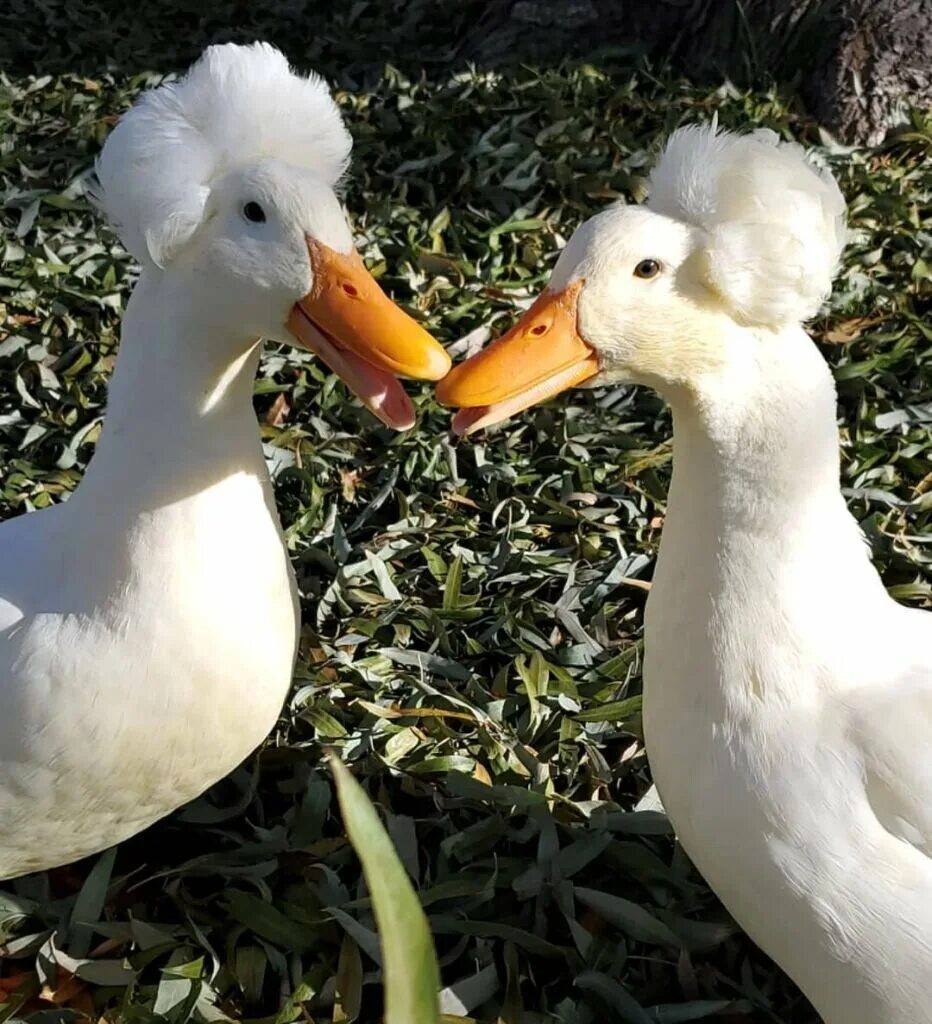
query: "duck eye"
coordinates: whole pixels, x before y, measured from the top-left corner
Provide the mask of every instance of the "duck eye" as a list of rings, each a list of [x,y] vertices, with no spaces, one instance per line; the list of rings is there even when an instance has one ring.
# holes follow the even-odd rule
[[[244,206],[242,212],[246,220],[252,223],[264,223],[267,218],[264,210],[261,205],[254,201],[249,201]]]
[[[634,276],[643,279],[649,279],[654,277],[661,271],[661,265],[659,261],[652,259],[646,259],[639,262],[634,269]]]

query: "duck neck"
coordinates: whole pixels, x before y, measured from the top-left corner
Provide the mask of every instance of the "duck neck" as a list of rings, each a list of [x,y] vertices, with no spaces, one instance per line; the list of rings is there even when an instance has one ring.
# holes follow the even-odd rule
[[[839,488],[839,462],[834,383],[828,367],[802,329],[795,328],[776,334],[753,336],[747,328],[738,331],[726,364],[693,387],[672,389],[667,395],[674,413],[673,473],[653,596],[658,607],[671,601],[686,615],[701,607],[705,615],[719,615],[726,606],[734,615],[758,615],[765,604],[783,614],[792,601],[808,608],[822,589],[824,600],[837,601],[837,582],[843,578],[855,594],[879,586],[859,530],[847,510]]]
[[[180,279],[147,267],[134,290],[124,317],[118,358],[110,385],[106,420],[97,449],[75,497],[102,511],[116,499],[124,512],[139,511],[190,496],[234,474],[251,474],[267,480],[251,398],[259,356],[258,339],[245,335],[237,340],[200,313],[189,288]]]
[[[715,532],[711,536],[726,537],[734,532],[766,538],[792,531],[804,515],[825,513],[839,505],[839,462],[834,385],[829,369],[809,338],[798,328],[775,335],[736,339],[734,358],[690,389],[677,389],[668,395],[674,415],[674,465],[668,516]]]

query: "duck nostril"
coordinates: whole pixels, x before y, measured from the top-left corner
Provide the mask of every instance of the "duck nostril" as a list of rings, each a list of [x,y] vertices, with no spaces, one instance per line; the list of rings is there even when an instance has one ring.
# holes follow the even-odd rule
[[[531,329],[530,334],[540,337],[546,333],[548,329],[548,325],[544,324],[539,324]]]
[[[355,286],[345,281],[342,285],[343,290],[345,294],[352,298],[358,297],[358,291]]]

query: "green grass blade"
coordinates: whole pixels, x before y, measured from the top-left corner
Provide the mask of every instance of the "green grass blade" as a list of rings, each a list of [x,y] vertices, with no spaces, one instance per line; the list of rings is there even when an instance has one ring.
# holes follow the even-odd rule
[[[330,761],[345,828],[360,860],[371,896],[381,944],[385,987],[385,1024],[440,1024],[439,997],[440,974],[429,926],[414,888],[374,807],[365,792],[338,758],[332,757]]]

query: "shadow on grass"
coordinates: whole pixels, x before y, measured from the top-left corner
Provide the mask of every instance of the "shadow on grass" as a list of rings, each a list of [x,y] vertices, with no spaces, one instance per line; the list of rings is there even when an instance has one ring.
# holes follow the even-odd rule
[[[486,68],[504,68],[525,62],[549,67],[569,57],[594,59],[609,49],[676,59],[691,78],[706,81],[726,76],[738,82],[761,82],[769,71],[789,83],[829,54],[836,30],[835,2],[819,5],[817,13],[764,32],[759,24],[771,22],[754,4],[697,2],[684,15],[683,4],[671,0],[405,0],[275,0],[260,4],[236,0],[160,0],[139,4],[100,0],[9,0],[0,16],[0,66],[14,76],[69,73],[91,75],[178,71],[192,62],[208,44],[264,39],[277,45],[297,66],[311,66],[348,88],[361,86],[387,62],[411,75],[444,76],[471,63]]]
[[[264,39],[280,47],[298,66],[311,66],[346,85],[359,84],[359,77],[387,62],[407,67],[449,66],[466,35],[489,6],[487,0],[440,3],[430,0],[347,3],[340,0],[274,0],[268,3],[168,0],[139,4],[94,0],[55,0],[39,5],[27,0],[11,0],[0,20],[2,66],[13,75],[73,73],[95,76],[108,72],[128,76],[147,71],[176,71],[188,66],[208,44]]]

